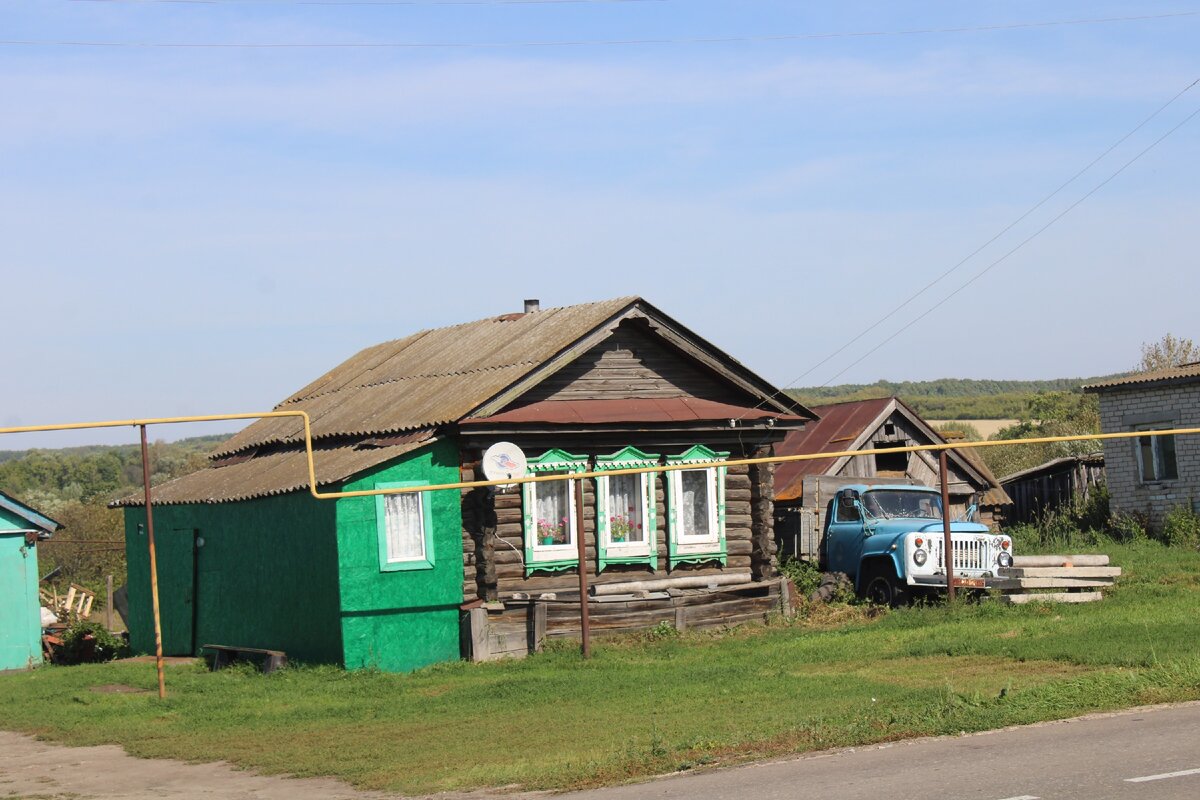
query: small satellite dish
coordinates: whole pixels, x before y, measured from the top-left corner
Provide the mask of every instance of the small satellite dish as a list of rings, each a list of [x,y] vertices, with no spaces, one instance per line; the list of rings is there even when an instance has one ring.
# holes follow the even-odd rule
[[[482,467],[485,477],[489,480],[503,480],[524,477],[527,471],[527,461],[525,455],[520,448],[510,442],[497,442],[488,448],[485,452],[482,459]],[[511,484],[497,487],[501,489],[509,489]]]

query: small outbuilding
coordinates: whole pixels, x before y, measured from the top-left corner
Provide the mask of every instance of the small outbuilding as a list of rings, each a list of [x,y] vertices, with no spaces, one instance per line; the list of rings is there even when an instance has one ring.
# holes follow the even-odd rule
[[[37,543],[61,527],[58,523],[7,494],[0,492],[0,670],[29,668],[42,662]]]
[[[778,464],[775,476],[775,523],[784,554],[807,558],[819,556],[824,511],[834,492],[842,485],[856,483],[902,483],[940,487],[939,457],[935,451],[886,452],[903,447],[946,443],[947,439],[897,396],[816,406],[810,408],[820,419],[802,430],[790,432],[776,449],[779,455],[821,454],[870,450],[881,451],[869,454],[833,456]],[[1011,501],[974,449],[949,450],[949,486],[951,515],[963,515],[971,504],[977,505],[980,520],[989,525],[996,524],[1000,510]]]
[[[1161,436],[1149,434],[1125,439],[1103,440],[1111,512],[1141,516],[1154,531],[1160,529],[1167,514],[1176,507],[1187,507],[1200,513],[1200,436]],[[1102,433],[1200,427],[1200,363],[1192,363],[1173,368],[1139,373],[1083,387],[1084,391],[1098,395]]]
[[[1086,503],[1097,489],[1105,484],[1105,464],[1102,452],[1057,458],[1000,479],[1000,484],[1013,501],[1004,514],[1006,524],[1035,522],[1048,513],[1078,503]]]

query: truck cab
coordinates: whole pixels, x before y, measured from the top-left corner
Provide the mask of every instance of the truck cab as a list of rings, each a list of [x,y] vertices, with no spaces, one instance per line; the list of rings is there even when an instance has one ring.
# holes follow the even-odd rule
[[[858,594],[874,602],[896,606],[908,600],[915,593],[945,591],[947,584],[943,547],[944,537],[941,493],[925,486],[860,484],[843,487],[830,502],[824,533],[828,570],[848,574]],[[970,521],[971,509],[963,519],[951,521],[954,586],[984,590],[997,577],[999,569],[1012,565],[1012,542],[1010,537],[993,533],[986,525]]]

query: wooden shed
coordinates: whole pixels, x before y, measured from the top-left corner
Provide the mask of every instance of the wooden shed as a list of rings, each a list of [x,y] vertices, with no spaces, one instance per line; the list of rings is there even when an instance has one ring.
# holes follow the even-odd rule
[[[1005,523],[1010,524],[1036,521],[1048,512],[1079,502],[1086,502],[1097,487],[1105,483],[1104,453],[1090,454],[1057,458],[1000,479],[1000,483],[1013,502],[1005,511]]]
[[[37,544],[40,539],[47,538],[60,527],[58,523],[7,494],[0,492],[0,670],[29,668],[42,662]]]
[[[780,455],[819,454],[868,450],[885,451],[870,454],[835,456],[779,464],[775,476],[776,528],[786,554],[805,558],[819,556],[823,514],[832,494],[844,483],[908,483],[935,487],[940,485],[938,453],[930,451],[888,453],[891,448],[947,443],[946,439],[900,398],[892,397],[817,406],[811,409],[820,419],[803,430],[791,432],[776,449]],[[973,450],[949,450],[950,514],[962,515],[971,503],[977,504],[981,520],[989,525],[998,522],[999,511],[1011,501],[996,479]]]
[[[808,410],[642,298],[629,297],[571,307],[514,313],[421,333],[363,350],[276,406],[311,414],[319,485],[343,489],[436,484],[481,478],[481,456],[492,443],[509,442],[522,449],[537,474],[696,464],[694,469],[525,485],[508,491],[450,491],[319,501],[308,495],[300,424],[291,418],[254,422],[219,448],[208,468],[154,489],[166,650],[192,654],[204,643],[283,649],[295,659],[402,670],[467,654],[476,658],[528,649],[528,635],[578,635],[578,569],[586,569],[598,593],[590,603],[594,629],[617,631],[657,624],[707,625],[760,617],[778,602],[771,467],[720,466],[721,461],[771,453],[773,446],[814,418]],[[135,646],[147,650],[152,644],[142,502],[129,497],[127,517],[131,629]],[[485,631],[462,622],[481,618],[472,605],[486,608]],[[585,563],[578,561],[576,538],[583,532]]]

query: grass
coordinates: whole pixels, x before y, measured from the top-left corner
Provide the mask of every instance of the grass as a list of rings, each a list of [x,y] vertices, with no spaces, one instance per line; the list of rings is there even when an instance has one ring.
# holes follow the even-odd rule
[[[112,664],[38,670],[0,677],[0,726],[71,744],[119,743],[135,755],[205,761],[221,759],[270,773],[337,776],[365,788],[417,793],[489,787],[557,789],[602,785],[679,769],[831,747],[993,728],[1147,703],[1200,699],[1200,658],[1195,651],[1195,609],[1200,607],[1200,554],[1145,542],[1106,548],[1126,573],[1108,599],[1095,605],[1002,607],[991,603],[908,609],[876,615],[861,607],[817,607],[795,619],[715,634],[647,635],[598,643],[590,662],[581,662],[574,647],[564,645],[520,662],[439,665],[406,676],[302,666],[266,676],[238,668],[210,674],[199,666],[172,667],[167,674],[169,697],[92,691],[115,683],[154,689],[153,664]]]

